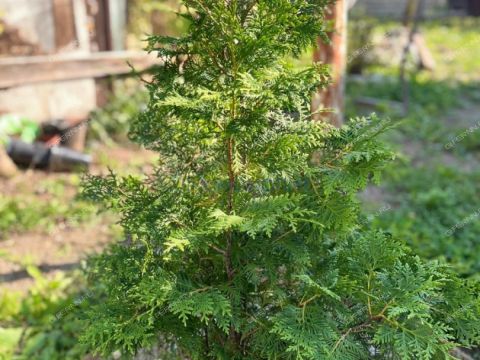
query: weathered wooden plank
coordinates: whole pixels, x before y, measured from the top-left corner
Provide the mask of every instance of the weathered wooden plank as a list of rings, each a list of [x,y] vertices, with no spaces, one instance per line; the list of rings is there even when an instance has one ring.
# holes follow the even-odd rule
[[[153,55],[148,55],[143,52],[101,52],[89,54],[66,54],[51,56],[39,56],[6,58],[0,59],[0,88],[4,89],[27,84],[88,78],[99,78],[111,75],[126,74],[132,71],[128,64],[132,64],[136,70],[143,71],[153,66],[163,64],[162,60]]]

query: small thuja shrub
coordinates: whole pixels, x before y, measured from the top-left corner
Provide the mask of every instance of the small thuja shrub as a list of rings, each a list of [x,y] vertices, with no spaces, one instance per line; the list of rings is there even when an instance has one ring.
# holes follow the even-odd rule
[[[434,359],[449,358],[448,351],[458,345],[471,346],[479,340],[478,305],[473,285],[467,285],[439,262],[425,263],[413,255],[400,242],[379,231],[356,229],[358,206],[355,194],[377,175],[392,154],[375,139],[386,123],[373,119],[356,120],[340,130],[310,119],[310,98],[313,91],[328,82],[325,68],[320,65],[297,71],[284,59],[298,54],[325,33],[324,13],[328,0],[184,0],[186,11],[183,15],[191,24],[186,37],[151,37],[149,48],[167,60],[149,87],[151,99],[147,110],[133,122],[130,138],[161,155],[157,169],[149,177],[92,177],[85,185],[84,194],[118,211],[131,242],[114,246],[92,263],[92,281],[101,291],[102,300],[89,311],[89,323],[82,339],[104,355],[120,349],[126,355],[156,344],[182,359]]]

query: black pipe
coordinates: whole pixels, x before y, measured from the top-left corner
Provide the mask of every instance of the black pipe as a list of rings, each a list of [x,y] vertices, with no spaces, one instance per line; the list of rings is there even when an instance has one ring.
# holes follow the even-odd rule
[[[39,142],[32,144],[26,143],[22,141],[11,138],[7,146],[7,153],[16,164],[27,167],[31,166],[39,169],[43,169],[53,171],[82,171],[87,170],[92,161],[91,156],[63,147],[48,147],[44,144]]]

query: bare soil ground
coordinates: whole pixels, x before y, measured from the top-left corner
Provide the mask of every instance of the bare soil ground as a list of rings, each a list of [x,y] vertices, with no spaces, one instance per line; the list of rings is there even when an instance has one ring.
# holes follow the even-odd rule
[[[114,226],[115,220],[110,216],[100,216],[87,223],[74,226],[66,220],[57,224],[54,229],[39,229],[32,231],[4,235],[4,240],[0,239],[0,264],[0,290],[11,290],[26,292],[33,283],[33,279],[28,274],[25,269],[25,263],[37,266],[47,277],[53,277],[56,273],[74,268],[88,255],[102,250],[115,236],[118,231]],[[17,196],[25,196],[32,197],[37,201],[46,201],[59,200],[63,202],[71,202],[78,191],[78,185],[70,180],[74,175],[67,173],[50,173],[34,170],[21,171],[14,179],[4,180],[0,179],[0,197]],[[94,174],[106,173],[109,167],[121,173],[127,172],[148,173],[155,159],[155,155],[147,151],[131,148],[116,148],[98,147],[91,150],[95,160],[90,172]],[[62,183],[62,191],[57,194],[53,194],[44,188],[57,183]]]

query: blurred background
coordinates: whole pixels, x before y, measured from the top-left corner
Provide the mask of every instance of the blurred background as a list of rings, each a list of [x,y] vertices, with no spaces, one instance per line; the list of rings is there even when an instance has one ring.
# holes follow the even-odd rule
[[[88,307],[89,291],[82,272],[87,256],[100,251],[110,242],[121,241],[125,238],[114,215],[82,200],[78,194],[83,173],[104,174],[111,169],[120,174],[146,175],[156,162],[156,155],[131,143],[127,135],[129,123],[147,104],[148,96],[145,85],[154,69],[163,65],[160,59],[143,51],[148,34],[180,35],[187,27],[175,14],[184,10],[177,0],[0,0],[0,359],[86,359],[89,351],[77,343],[81,321],[75,314],[76,309]],[[331,63],[338,89],[340,121],[348,125],[348,119],[373,113],[396,126],[384,138],[397,152],[397,158],[387,169],[380,185],[370,187],[360,196],[365,215],[358,221],[365,226],[384,228],[411,246],[422,258],[445,260],[464,277],[480,279],[480,0],[344,0],[348,21],[341,42],[348,49],[341,55],[343,64]],[[311,64],[317,50],[312,49],[300,58],[287,60],[300,67]],[[465,358],[480,358],[480,353],[464,353]]]

